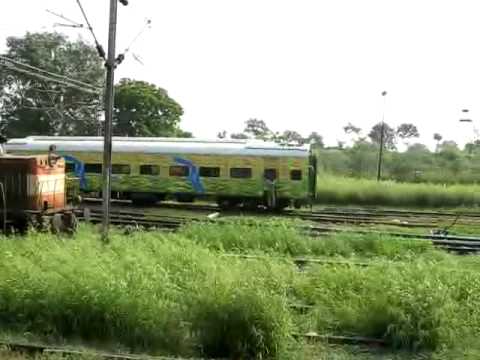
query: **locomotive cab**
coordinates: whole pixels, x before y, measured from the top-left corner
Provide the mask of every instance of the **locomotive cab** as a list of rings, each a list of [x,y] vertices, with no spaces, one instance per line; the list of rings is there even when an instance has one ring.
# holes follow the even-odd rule
[[[3,154],[0,158],[0,204],[4,204],[0,208],[2,228],[6,228],[6,222],[16,229],[25,230],[30,225],[42,228],[47,224],[56,232],[67,229],[74,229],[75,223],[73,211],[67,207],[65,190],[65,161],[60,157],[55,156],[52,151],[47,155],[11,155]]]

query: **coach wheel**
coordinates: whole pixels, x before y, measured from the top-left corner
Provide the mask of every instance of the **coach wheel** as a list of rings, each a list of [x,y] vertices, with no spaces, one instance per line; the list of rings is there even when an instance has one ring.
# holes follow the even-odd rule
[[[274,209],[276,211],[282,211],[290,205],[290,201],[286,199],[279,199],[276,206]]]
[[[85,222],[90,222],[91,220],[91,212],[90,208],[84,208],[83,211],[83,218]]]
[[[295,209],[300,209],[302,206],[302,202],[298,200],[295,200],[293,204]]]
[[[243,208],[246,210],[255,211],[253,210],[258,210],[259,204],[260,203],[256,200],[252,199],[250,200],[245,200],[243,203]]]
[[[78,221],[74,213],[65,213],[63,217],[63,225],[66,232],[72,234],[77,230],[78,225]]]
[[[185,194],[180,194],[176,196],[176,200],[181,203],[193,203],[195,199],[195,197],[191,195]]]
[[[58,234],[63,231],[64,227],[64,222],[63,215],[61,214],[54,214],[52,218],[51,219],[51,231],[56,234]]]
[[[158,198],[155,194],[145,193],[132,193],[131,196],[131,200],[134,205],[139,206],[145,206],[154,205],[158,202]]]
[[[220,208],[220,209],[225,210],[233,209],[239,205],[239,203],[238,199],[226,198],[221,198],[217,200],[217,203]]]

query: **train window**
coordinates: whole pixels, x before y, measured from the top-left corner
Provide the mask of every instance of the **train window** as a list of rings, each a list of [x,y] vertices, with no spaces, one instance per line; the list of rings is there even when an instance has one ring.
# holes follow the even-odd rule
[[[185,177],[189,176],[189,168],[185,166],[170,166],[169,171],[169,175],[173,177]]]
[[[300,170],[291,170],[290,175],[291,180],[298,181],[302,180],[302,171]]]
[[[230,171],[230,177],[233,178],[251,178],[252,176],[252,169],[250,168],[231,168]]]
[[[160,173],[160,167],[157,165],[141,165],[140,168],[140,174],[143,175],[159,175]]]
[[[75,171],[75,164],[70,162],[66,162],[65,167],[65,172],[68,173],[74,173]]]
[[[122,164],[113,164],[112,167],[112,174],[125,174],[127,175],[131,173],[131,167],[130,165]]]
[[[86,163],[84,169],[85,169],[85,173],[101,174],[102,172],[102,164],[90,164]]]
[[[264,172],[264,178],[268,180],[273,181],[277,179],[277,170],[275,169],[265,169]]]
[[[199,169],[200,175],[202,177],[219,177],[220,175],[220,168],[218,167],[200,167],[200,171]]]

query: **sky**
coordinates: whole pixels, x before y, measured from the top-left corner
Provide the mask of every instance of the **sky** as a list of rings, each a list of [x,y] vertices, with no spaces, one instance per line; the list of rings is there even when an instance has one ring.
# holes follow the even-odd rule
[[[143,66],[130,55],[118,69],[116,79],[126,77],[150,82],[162,87],[183,106],[185,112],[180,126],[199,137],[214,138],[219,131],[240,132],[248,118],[263,119],[273,131],[295,130],[306,136],[313,130],[323,135],[328,146],[346,140],[342,128],[350,122],[363,129],[365,136],[374,124],[381,121],[383,112],[387,123],[394,126],[404,122],[416,123],[421,135],[420,142],[434,146],[433,134],[438,132],[445,138],[462,144],[473,139],[473,128],[480,120],[480,2],[476,0],[182,0],[131,0],[128,7],[119,6],[118,31],[118,51],[124,50],[145,24],[146,19],[151,19],[152,27],[133,45],[131,52],[142,58]],[[74,38],[80,36],[91,41],[88,31],[55,26],[56,22],[65,22],[47,13],[46,8],[82,23],[82,17],[75,0],[14,0],[0,4],[0,51],[4,50],[6,36],[21,36],[27,31],[61,31]],[[81,0],[102,45],[106,47],[108,27],[108,0]],[[459,122],[464,108],[470,109],[471,124]],[[382,91],[388,91],[384,107]]]

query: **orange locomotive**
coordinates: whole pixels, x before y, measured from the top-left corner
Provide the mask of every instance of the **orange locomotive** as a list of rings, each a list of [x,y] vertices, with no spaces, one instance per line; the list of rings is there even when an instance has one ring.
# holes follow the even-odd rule
[[[74,211],[67,206],[66,193],[65,159],[55,155],[52,148],[48,155],[22,156],[12,156],[0,151],[0,229],[13,228],[22,231],[26,230],[29,226],[41,230],[51,229],[55,232],[75,230],[76,222]]]

